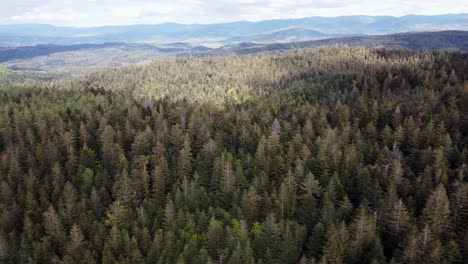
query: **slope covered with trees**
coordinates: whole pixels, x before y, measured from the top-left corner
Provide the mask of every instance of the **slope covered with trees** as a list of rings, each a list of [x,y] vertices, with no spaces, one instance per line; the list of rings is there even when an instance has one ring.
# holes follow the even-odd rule
[[[468,131],[468,55],[458,53],[416,53],[404,50],[393,50],[333,47],[259,56],[220,57],[168,60],[156,62],[148,66],[109,70],[49,88],[5,87],[0,89],[0,263],[391,263],[461,263],[468,258]]]
[[[417,51],[423,50],[430,51],[457,51],[468,52],[468,31],[464,31],[448,30],[449,31],[429,32],[413,32],[383,35],[354,36],[333,38],[319,40],[285,43],[259,44],[249,43],[241,45],[228,45],[222,48],[223,49],[232,51],[238,54],[250,54],[262,52],[281,51],[303,48],[307,48],[320,47],[334,45],[347,45],[353,47],[381,47],[390,48],[409,49]]]

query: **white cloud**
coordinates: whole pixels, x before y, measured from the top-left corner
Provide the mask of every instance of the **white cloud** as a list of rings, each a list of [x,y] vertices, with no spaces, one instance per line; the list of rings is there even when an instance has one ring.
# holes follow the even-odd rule
[[[468,0],[433,0],[429,1],[413,0],[387,0],[383,1],[367,0],[222,0],[214,1],[192,0],[17,0],[13,1],[5,0],[0,0],[2,8],[0,10],[0,24],[17,23],[47,23],[59,25],[88,26],[124,24],[171,22],[188,23],[208,23],[247,20],[255,21],[268,19],[287,18],[295,18],[313,16],[369,15],[391,15],[400,16],[410,14],[424,14],[431,15],[436,14],[468,12]]]

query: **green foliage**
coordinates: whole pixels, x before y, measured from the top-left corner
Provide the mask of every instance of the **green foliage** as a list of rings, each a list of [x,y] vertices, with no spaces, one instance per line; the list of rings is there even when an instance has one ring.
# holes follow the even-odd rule
[[[397,50],[333,47],[251,57],[217,57],[158,62],[146,67],[104,71],[53,89],[18,87],[0,87],[0,263],[357,263],[420,263],[430,258],[435,263],[458,263],[467,257],[467,213],[468,113],[468,84],[463,80],[468,68],[468,55],[457,53],[419,53]]]

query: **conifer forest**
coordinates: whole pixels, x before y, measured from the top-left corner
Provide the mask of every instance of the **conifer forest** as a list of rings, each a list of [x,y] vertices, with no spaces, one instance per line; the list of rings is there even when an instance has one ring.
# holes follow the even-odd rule
[[[176,57],[158,60],[149,64],[107,69],[74,78],[60,80],[46,85],[40,81],[21,84],[5,81],[0,85],[0,263],[76,263],[131,264],[148,263],[291,264],[468,263],[468,53],[453,51],[415,51],[393,48],[335,46],[248,55]]]

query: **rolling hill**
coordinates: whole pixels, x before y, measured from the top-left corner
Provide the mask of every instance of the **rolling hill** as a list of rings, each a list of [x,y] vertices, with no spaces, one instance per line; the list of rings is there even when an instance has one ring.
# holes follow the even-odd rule
[[[247,42],[263,43],[282,42],[294,42],[310,40],[314,40],[347,36],[350,35],[333,34],[325,33],[318,31],[300,27],[292,27],[271,32],[230,38],[222,42],[227,44]]]
[[[284,51],[294,49],[338,45],[373,47],[404,48],[414,50],[426,50],[431,51],[448,50],[468,52],[468,31],[442,31],[438,32],[404,33],[400,34],[343,37],[309,41],[282,43],[261,43],[245,42],[226,45],[219,48],[211,48],[179,42],[161,45],[154,45],[138,43],[116,43],[94,44],[64,45],[43,45],[20,47],[0,48],[0,65],[14,70],[40,72],[57,72],[61,74],[69,73],[74,74],[93,71],[109,67],[117,67],[132,64],[146,63],[156,59],[172,58],[176,56],[181,57],[195,56],[200,57],[218,55],[248,54]],[[275,34],[282,34],[285,32],[275,32]]]
[[[259,38],[272,32],[285,30],[293,28],[300,28],[308,30],[317,31],[312,38],[320,37],[324,38],[330,35],[369,34],[386,34],[413,31],[458,30],[468,30],[468,14],[449,14],[447,15],[427,16],[413,15],[400,17],[384,16],[352,16],[330,17],[311,17],[299,19],[268,20],[256,22],[241,21],[237,22],[214,24],[187,24],[168,23],[149,25],[110,26],[86,28],[68,27],[61,27],[40,24],[8,25],[0,25],[0,44],[7,45],[58,44],[72,44],[118,42],[153,42],[157,43],[182,41],[186,42],[221,41],[238,37],[245,37],[259,34]],[[269,38],[270,41],[275,42],[275,38]],[[239,42],[247,41],[241,38]]]
[[[385,35],[359,36],[336,38],[310,41],[287,43],[280,43],[266,44],[262,45],[253,43],[243,43],[239,45],[229,45],[222,48],[238,54],[243,54],[263,52],[288,50],[292,49],[314,47],[327,46],[339,44],[351,46],[376,47],[399,48],[405,48],[413,50],[427,50],[431,51],[444,50],[452,50],[466,52],[468,51],[468,31],[442,31],[438,32],[420,32],[404,33]]]

